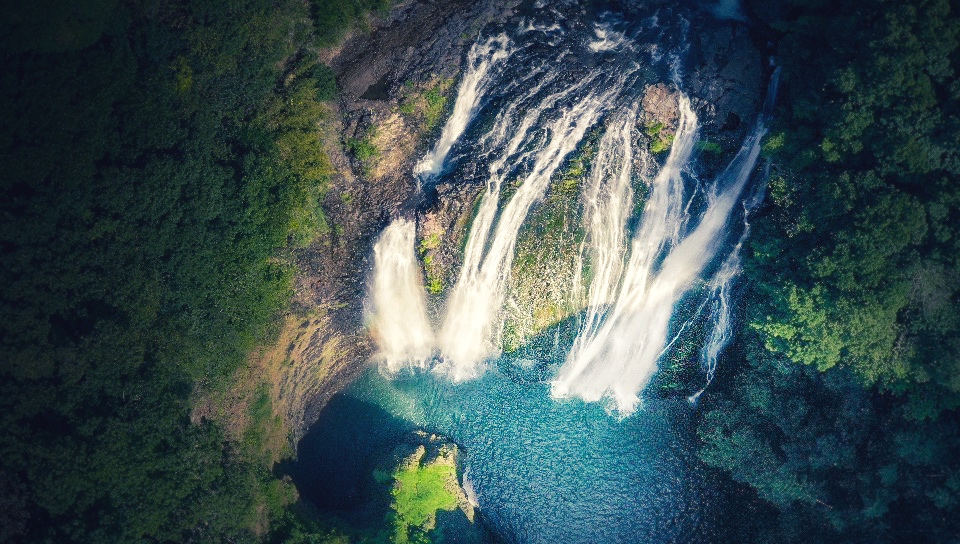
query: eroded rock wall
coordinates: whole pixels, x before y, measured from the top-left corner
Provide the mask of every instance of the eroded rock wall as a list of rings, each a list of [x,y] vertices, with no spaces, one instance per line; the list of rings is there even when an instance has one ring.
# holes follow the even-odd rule
[[[383,18],[370,20],[369,32],[356,32],[335,48],[320,52],[321,59],[334,67],[341,97],[334,108],[327,150],[336,173],[323,205],[330,231],[298,254],[293,314],[285,323],[280,347],[268,352],[270,360],[279,359],[282,364],[270,364],[282,370],[276,390],[275,409],[289,424],[292,441],[297,442],[332,395],[353,381],[367,365],[374,348],[364,326],[365,285],[372,266],[371,248],[378,234],[389,221],[409,208],[417,188],[412,167],[429,145],[428,137],[442,121],[458,79],[465,54],[483,28],[512,14],[520,0],[463,0],[447,2],[417,0],[400,2]],[[455,209],[449,216],[467,217],[468,201],[480,191],[478,187],[466,190],[454,187],[446,205]],[[452,260],[459,238],[447,236],[447,260]],[[452,232],[465,232],[463,225],[454,225]]]
[[[417,182],[412,173],[415,162],[426,151],[452,101],[466,52],[481,30],[508,20],[519,8],[520,0],[468,0],[433,2],[422,0],[398,3],[387,17],[372,21],[369,33],[355,33],[338,48],[321,53],[337,74],[342,97],[336,107],[333,142],[328,151],[338,173],[323,205],[330,224],[330,234],[300,253],[295,302],[296,323],[323,314],[325,344],[336,345],[337,357],[321,357],[307,344],[317,335],[306,335],[289,345],[291,376],[305,376],[305,382],[284,393],[296,413],[287,414],[298,438],[332,394],[351,382],[364,368],[374,350],[364,325],[365,282],[371,270],[371,245],[388,221],[401,215],[418,218],[418,250],[435,314],[441,311],[443,292],[455,281],[475,204],[485,185],[476,165],[466,163],[426,198],[417,195]],[[717,20],[702,14],[694,16],[687,34],[690,44],[681,84],[701,118],[705,139],[734,150],[760,107],[768,67],[743,24]],[[578,311],[575,300],[531,296],[545,275],[565,284],[578,280],[552,270],[558,266],[567,270],[582,234],[564,218],[556,237],[564,255],[552,264],[542,244],[524,244],[522,235],[510,290],[511,300],[526,307],[513,318],[524,329],[508,340],[515,344]],[[651,82],[646,89],[637,133],[667,147],[677,122],[677,86],[666,80]],[[578,192],[558,196],[552,188],[545,201],[562,204],[562,215],[578,210]],[[628,9],[646,13],[669,4],[664,2],[628,2]],[[530,219],[556,220],[561,216],[539,210]]]

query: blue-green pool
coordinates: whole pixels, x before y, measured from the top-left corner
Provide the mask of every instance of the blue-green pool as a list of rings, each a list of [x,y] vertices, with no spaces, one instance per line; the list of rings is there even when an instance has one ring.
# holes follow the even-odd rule
[[[479,379],[455,385],[426,371],[387,377],[374,368],[336,398],[302,445],[298,471],[324,481],[307,493],[324,506],[348,514],[362,508],[368,472],[376,460],[409,430],[418,428],[447,436],[461,447],[463,465],[476,492],[482,518],[504,541],[525,543],[694,542],[711,540],[711,487],[695,457],[687,428],[694,408],[684,400],[647,399],[642,409],[622,420],[597,404],[551,399],[547,383],[523,380],[524,369],[516,362],[503,357]]]

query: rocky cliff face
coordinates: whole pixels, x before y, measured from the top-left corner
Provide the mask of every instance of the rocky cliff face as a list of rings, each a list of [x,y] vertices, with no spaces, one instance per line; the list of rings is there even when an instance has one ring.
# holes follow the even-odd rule
[[[410,207],[417,183],[412,174],[413,164],[429,145],[427,138],[441,122],[460,72],[464,54],[484,27],[510,16],[520,0],[464,0],[448,2],[399,1],[386,17],[370,20],[370,32],[356,33],[339,46],[319,54],[336,72],[341,97],[333,110],[335,133],[325,137],[336,174],[331,189],[322,205],[329,222],[329,232],[297,256],[299,272],[295,281],[294,314],[285,322],[280,345],[269,351],[267,359],[280,361],[277,400],[282,400],[283,416],[297,442],[332,395],[351,382],[366,366],[373,349],[363,321],[364,284],[370,272],[372,243],[388,221]],[[443,200],[450,209],[449,217],[466,215],[461,205],[472,197],[460,194]]]
[[[772,69],[755,46],[746,24],[734,22],[705,19],[700,27],[690,31],[692,37],[690,55],[685,72],[685,90],[694,100],[694,106],[704,123],[704,133],[709,137],[716,137],[728,144],[738,142],[754,120],[762,103],[766,79]]]
[[[426,197],[418,195],[412,166],[427,149],[452,101],[465,53],[483,28],[517,19],[521,0],[457,0],[449,2],[413,1],[399,2],[387,17],[371,22],[371,32],[354,35],[338,48],[323,53],[337,74],[341,97],[336,112],[338,129],[329,152],[338,174],[323,206],[330,221],[331,234],[301,253],[296,298],[297,313],[324,315],[324,330],[294,337],[286,351],[301,375],[320,376],[303,386],[294,420],[302,433],[331,395],[355,378],[367,363],[373,349],[364,329],[362,307],[371,264],[371,246],[380,230],[398,214],[418,217],[418,251],[424,266],[426,284],[438,309],[444,290],[454,281],[476,200],[484,188],[475,164],[468,163]],[[735,148],[760,107],[766,67],[745,26],[702,14],[692,17],[687,34],[690,44],[682,83],[702,120],[704,137],[721,147]],[[539,214],[562,223],[553,251],[543,244],[519,241],[511,297],[528,307],[512,321],[519,332],[504,341],[518,343],[578,310],[578,300],[528,300],[542,277],[575,282],[568,261],[583,235],[562,218],[577,207],[578,192],[563,193],[566,181],[548,194],[548,205]],[[668,146],[678,118],[676,86],[666,80],[649,84],[645,92],[638,129],[655,145]],[[627,2],[629,11],[648,15],[665,2]],[[315,357],[323,345],[336,345],[338,356]],[[550,260],[560,250],[566,257]]]

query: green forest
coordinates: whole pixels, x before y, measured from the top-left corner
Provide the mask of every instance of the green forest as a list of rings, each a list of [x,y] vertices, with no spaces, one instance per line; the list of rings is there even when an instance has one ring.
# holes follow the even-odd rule
[[[256,344],[269,338],[290,296],[291,251],[323,234],[326,223],[320,204],[332,169],[317,136],[325,113],[322,103],[337,97],[331,70],[309,53],[338,39],[370,9],[385,7],[377,0],[259,1],[66,1],[7,3],[0,13],[0,43],[4,57],[0,159],[3,164],[0,239],[3,257],[0,273],[0,433],[0,542],[240,542],[265,538],[267,521],[283,518],[292,491],[240,444],[231,444],[215,422],[191,420],[192,403],[199,392],[220,388]]]
[[[753,531],[749,541],[952,542],[960,532],[960,314],[956,311],[960,292],[960,83],[958,79],[960,19],[948,0],[850,2],[795,0],[781,3],[752,3],[775,39],[783,76],[776,121],[766,146],[773,166],[767,202],[754,219],[744,273],[747,292],[741,302],[745,325],[739,334],[736,357],[745,361],[723,378],[724,394],[713,396],[699,427],[702,460],[729,473],[777,515],[760,517],[751,509],[730,512]]]
[[[389,0],[99,0],[79,2],[39,0],[0,7],[2,121],[0,141],[0,434],[0,542],[338,542],[344,539],[297,509],[295,487],[263,462],[255,438],[237,444],[217,422],[192,416],[198,395],[223,389],[254,348],[273,339],[291,296],[295,252],[331,231],[321,203],[335,172],[319,135],[338,92],[332,70],[316,54],[391,5]],[[960,18],[950,0],[785,0],[747,2],[757,40],[770,40],[783,73],[774,125],[763,151],[772,166],[767,199],[752,218],[738,311],[744,322],[726,359],[744,362],[721,368],[714,393],[703,399],[697,424],[699,458],[730,480],[728,542],[955,542],[960,530],[960,81]]]

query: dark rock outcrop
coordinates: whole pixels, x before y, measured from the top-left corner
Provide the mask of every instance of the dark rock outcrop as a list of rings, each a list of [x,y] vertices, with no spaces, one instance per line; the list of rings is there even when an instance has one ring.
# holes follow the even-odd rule
[[[679,93],[663,82],[646,86],[641,104],[643,112],[643,121],[648,126],[658,125],[664,127],[660,130],[666,134],[674,134],[679,116],[679,108],[678,103]]]
[[[765,66],[761,54],[754,45],[744,24],[706,19],[691,34],[690,52],[685,71],[685,90],[691,96],[707,132],[735,140],[739,140],[757,116],[763,101]]]

